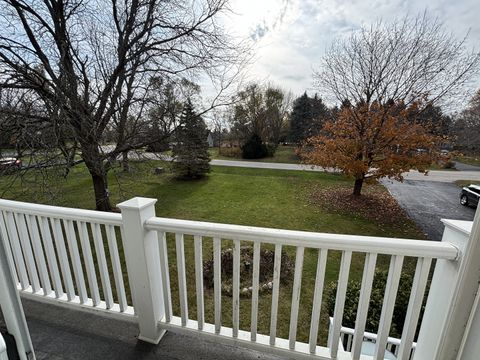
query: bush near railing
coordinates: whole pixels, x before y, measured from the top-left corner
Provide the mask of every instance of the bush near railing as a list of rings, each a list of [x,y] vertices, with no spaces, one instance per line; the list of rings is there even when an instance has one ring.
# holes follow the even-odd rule
[[[390,336],[400,338],[402,333],[408,306],[413,280],[413,273],[403,272],[401,276],[394,310],[390,332]],[[376,333],[379,325],[385,290],[388,275],[388,271],[380,270],[376,269],[375,273],[370,300],[366,326],[366,331]],[[349,328],[354,328],[357,314],[357,307],[359,299],[361,287],[361,281],[355,280],[350,280],[348,284],[342,326]],[[328,313],[332,316],[335,306],[336,295],[337,289],[337,281],[330,283],[327,290],[326,304]],[[422,306],[419,323],[421,323],[424,307]],[[429,282],[427,283],[426,294],[428,294]]]

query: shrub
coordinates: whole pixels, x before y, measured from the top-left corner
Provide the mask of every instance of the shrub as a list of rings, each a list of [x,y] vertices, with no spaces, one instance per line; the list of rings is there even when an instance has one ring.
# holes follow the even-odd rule
[[[267,157],[273,157],[275,154],[277,147],[275,144],[269,143],[267,145],[266,143],[267,153]]]
[[[266,145],[262,141],[261,137],[257,134],[253,134],[241,148],[242,152],[242,157],[245,159],[257,159],[266,157],[268,154],[268,150]]]
[[[455,167],[455,163],[453,161],[449,160],[447,161],[442,164],[442,168],[447,169],[454,169]]]
[[[169,150],[169,146],[168,141],[157,141],[147,145],[146,152],[163,152]]]
[[[243,297],[251,297],[252,289],[253,263],[253,247],[242,247],[240,250],[240,295]],[[259,292],[270,292],[273,288],[273,278],[275,251],[261,248],[260,252],[259,275]],[[229,248],[221,252],[221,272],[222,294],[229,296],[233,296],[233,262],[234,256],[233,249]],[[294,268],[294,263],[284,250],[281,254],[281,261],[280,280],[282,284],[288,284],[292,277]],[[203,262],[203,269],[204,285],[208,288],[214,288],[214,260],[211,258]]]
[[[366,331],[374,333],[377,333],[385,294],[385,289],[388,273],[387,271],[376,271],[373,283],[366,325]],[[402,273],[399,285],[390,332],[390,336],[396,337],[400,338],[402,332],[408,305],[413,279],[413,275]],[[342,325],[350,328],[354,328],[356,319],[358,303],[362,281],[350,280],[347,289]],[[333,316],[335,305],[337,286],[337,282],[332,282],[327,290],[326,304],[329,315]]]
[[[219,150],[219,155],[227,157],[237,158],[241,158],[242,156],[242,151],[240,147],[221,147]]]

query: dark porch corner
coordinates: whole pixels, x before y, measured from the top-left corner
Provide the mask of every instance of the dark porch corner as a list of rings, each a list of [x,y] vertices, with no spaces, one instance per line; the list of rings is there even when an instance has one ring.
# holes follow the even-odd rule
[[[191,336],[178,335],[168,332],[157,346],[138,341],[136,337],[138,333],[137,326],[132,323],[109,319],[104,317],[28,300],[22,299],[23,304],[37,360],[65,360],[76,359],[87,360],[91,359],[114,360],[149,360],[153,359],[172,360],[206,359],[211,360],[219,359],[246,360],[279,360],[279,357],[254,351],[207,341]],[[4,330],[4,321],[0,313],[0,325]]]

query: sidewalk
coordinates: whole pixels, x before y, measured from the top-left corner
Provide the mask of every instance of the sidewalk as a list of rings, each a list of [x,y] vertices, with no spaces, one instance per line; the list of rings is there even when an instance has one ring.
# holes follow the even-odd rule
[[[411,171],[403,174],[406,180],[445,182],[453,182],[460,180],[480,181],[480,168],[463,164],[458,167],[462,171],[448,170],[435,170],[429,171],[427,176],[417,171]],[[263,162],[232,160],[214,159],[210,161],[210,165],[217,166],[238,167],[245,168],[268,169],[321,172],[328,171],[333,172],[333,169],[326,169],[322,167],[309,165],[284,163]],[[146,159],[168,161],[172,161],[172,157],[167,155],[152,153],[143,153],[140,155],[133,152],[129,157],[135,160],[141,158]]]

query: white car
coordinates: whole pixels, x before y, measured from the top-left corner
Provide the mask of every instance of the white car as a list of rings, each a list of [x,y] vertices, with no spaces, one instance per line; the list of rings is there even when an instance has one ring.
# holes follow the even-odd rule
[[[21,168],[22,164],[21,160],[13,157],[6,157],[4,158],[0,158],[0,173],[4,173],[16,170]]]

